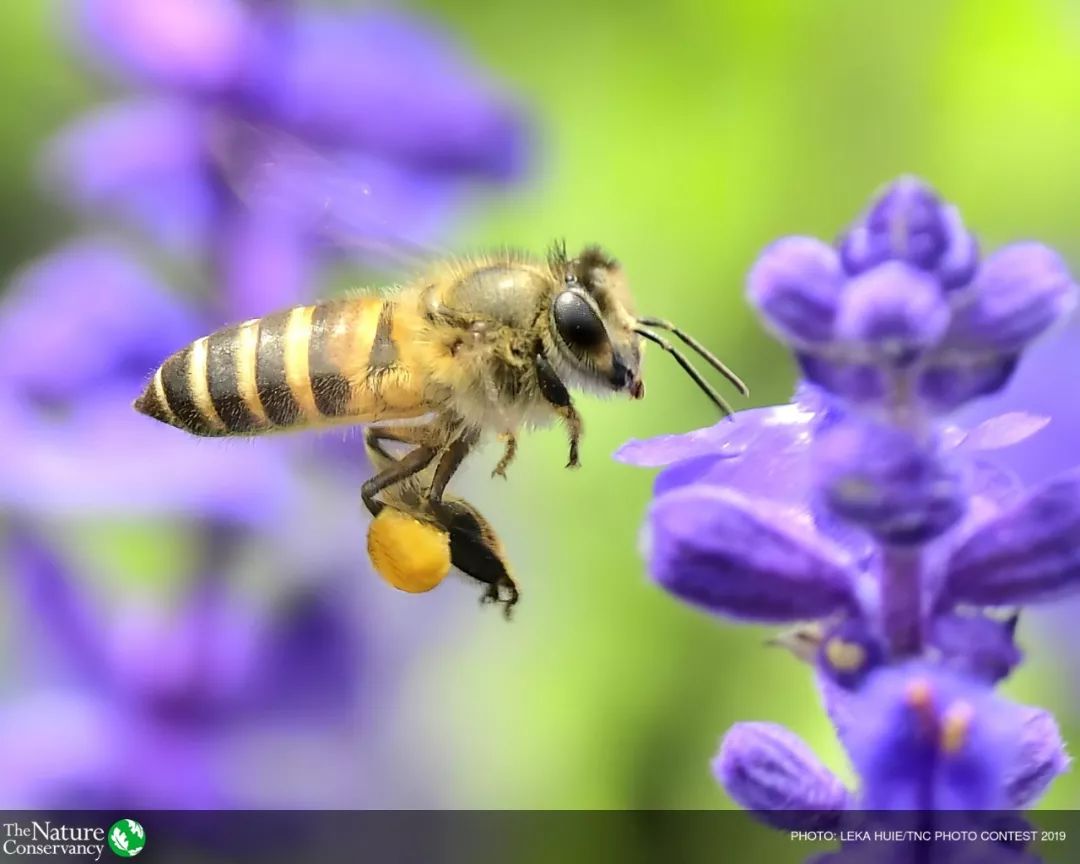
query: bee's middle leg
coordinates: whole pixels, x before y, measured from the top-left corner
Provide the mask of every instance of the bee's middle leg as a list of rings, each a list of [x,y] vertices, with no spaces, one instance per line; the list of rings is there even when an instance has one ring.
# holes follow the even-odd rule
[[[580,468],[579,445],[583,430],[582,422],[574,407],[568,390],[550,363],[542,353],[537,353],[535,359],[535,367],[541,394],[563,420],[566,426],[569,438],[569,458],[566,468]]]
[[[467,430],[457,437],[443,450],[434,472],[430,486],[427,492],[427,498],[433,509],[437,508],[441,503],[444,491],[450,480],[459,468],[477,441],[479,436],[474,430]]]
[[[395,459],[385,452],[378,442],[382,440],[409,440],[392,434],[385,434],[385,430],[368,430],[365,436],[365,442],[369,450],[381,457],[386,466],[363,484],[361,491],[362,500],[371,514],[376,517],[385,507],[385,503],[375,497],[382,491],[413,476],[427,467],[438,453],[438,449],[428,445],[417,446],[399,459]]]

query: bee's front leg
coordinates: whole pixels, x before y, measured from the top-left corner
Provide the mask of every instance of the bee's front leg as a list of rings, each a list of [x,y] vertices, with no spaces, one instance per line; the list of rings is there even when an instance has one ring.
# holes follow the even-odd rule
[[[492,478],[499,476],[506,480],[506,470],[513,461],[516,455],[517,449],[517,440],[515,434],[511,432],[501,436],[505,443],[505,447],[504,452],[497,465],[492,472]]]
[[[569,440],[569,460],[566,467],[575,468],[580,467],[579,452],[579,444],[583,431],[582,422],[574,407],[568,390],[550,363],[542,353],[537,353],[535,359],[536,374],[542,396],[562,419],[567,429]]]

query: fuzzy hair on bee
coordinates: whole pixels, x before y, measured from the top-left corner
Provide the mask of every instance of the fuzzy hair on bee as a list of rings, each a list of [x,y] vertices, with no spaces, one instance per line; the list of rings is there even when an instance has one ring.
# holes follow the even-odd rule
[[[747,388],[715,355],[670,321],[637,316],[624,271],[615,259],[593,244],[571,259],[563,242],[556,242],[542,260],[514,250],[442,260],[390,293],[357,295],[289,309],[218,330],[173,354],[157,369],[133,407],[156,420],[198,436],[249,436],[341,424],[364,424],[365,444],[377,472],[362,487],[362,500],[375,518],[388,506],[446,537],[453,566],[488,586],[484,596],[511,608],[519,596],[503,550],[489,522],[466,502],[444,493],[456,470],[485,437],[498,435],[505,449],[492,474],[504,477],[517,452],[517,435],[526,428],[560,422],[568,435],[568,467],[578,468],[583,424],[570,393],[575,390],[643,399],[642,362],[646,341],[669,353],[724,414],[732,409],[682,352],[656,330],[670,332],[744,393]],[[409,559],[393,555],[395,539],[420,530],[403,521],[385,519],[375,537],[385,561]],[[410,585],[408,572],[382,573],[391,581]],[[399,457],[384,446],[389,443],[407,448]]]

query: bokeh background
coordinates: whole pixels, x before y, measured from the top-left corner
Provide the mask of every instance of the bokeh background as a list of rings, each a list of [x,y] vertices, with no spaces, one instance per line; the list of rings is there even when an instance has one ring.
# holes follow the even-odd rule
[[[507,483],[487,479],[497,448],[474,457],[456,485],[498,524],[524,591],[513,623],[478,605],[475,585],[452,579],[427,596],[397,595],[368,569],[359,485],[366,470],[359,438],[340,435],[251,442],[190,440],[126,408],[156,362],[200,332],[302,298],[406,277],[415,248],[467,250],[506,244],[540,251],[554,238],[606,244],[625,264],[642,310],[686,323],[752,384],[752,406],[787,400],[794,369],[743,304],[743,277],[759,249],[784,233],[834,236],[879,184],[905,171],[920,174],[959,204],[986,246],[1037,236],[1080,266],[1080,5],[1064,0],[676,2],[420,2],[377,9],[357,2],[182,2],[209,15],[158,26],[171,2],[8,3],[0,33],[0,220],[0,441],[0,807],[730,808],[707,767],[722,731],[740,718],[785,722],[844,774],[844,762],[804,667],[765,643],[770,631],[718,622],[668,598],[647,579],[636,546],[651,477],[610,459],[623,440],[711,424],[712,408],[665,357],[649,356],[646,402],[584,400],[583,471],[564,472],[565,439],[557,429],[529,435]],[[284,91],[270,84],[243,105],[220,93],[235,15],[247,5],[272,18],[280,33],[307,33],[308,15],[363,44],[343,51],[311,24],[316,57]],[[1007,688],[1013,697],[1053,709],[1070,741],[1080,740],[1079,643],[1065,613],[1033,613],[1020,626],[1031,659]],[[1066,337],[1030,358],[1019,381],[1043,411],[1062,409],[1058,454],[1080,441]],[[136,98],[214,118],[207,126],[154,124],[138,112],[110,125],[95,111]],[[1061,779],[1043,804],[1060,809],[1080,805],[1080,777]],[[200,185],[187,174],[191,133],[205,150]],[[260,175],[297,157],[294,173]]]

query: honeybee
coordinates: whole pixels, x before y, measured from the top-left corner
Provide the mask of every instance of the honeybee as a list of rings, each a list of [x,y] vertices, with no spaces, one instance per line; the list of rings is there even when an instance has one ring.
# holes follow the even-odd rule
[[[471,504],[445,493],[451,478],[486,434],[499,434],[506,446],[492,474],[505,477],[516,451],[520,429],[560,421],[570,444],[567,467],[578,468],[582,421],[570,396],[571,389],[643,398],[642,359],[646,340],[669,353],[725,415],[732,409],[678,348],[652,330],[667,331],[684,342],[745,395],[748,389],[730,369],[689,335],[666,320],[636,316],[622,267],[597,246],[588,246],[574,259],[556,242],[543,260],[513,251],[443,262],[388,296],[360,295],[301,306],[218,330],[172,355],[158,368],[134,407],[145,415],[199,436],[242,436],[339,424],[364,424],[365,447],[377,472],[362,485],[361,498],[373,517],[367,546],[376,569],[391,583],[406,590],[428,590],[453,566],[486,586],[482,601],[503,603],[507,614],[520,597],[504,551],[491,525]],[[412,448],[397,456],[389,446]]]

